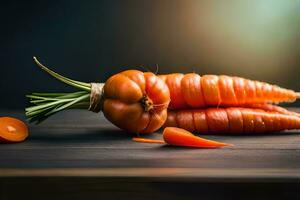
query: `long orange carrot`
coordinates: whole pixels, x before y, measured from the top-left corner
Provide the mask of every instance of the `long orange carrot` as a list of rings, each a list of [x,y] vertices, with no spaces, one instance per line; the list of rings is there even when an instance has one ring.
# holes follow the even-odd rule
[[[198,137],[194,135],[188,131],[180,128],[172,127],[166,127],[163,132],[163,137],[166,143],[176,146],[192,147],[203,148],[215,148],[227,146],[232,146],[229,144],[223,143],[205,139]]]
[[[24,140],[28,137],[28,130],[27,125],[23,122],[15,118],[9,117],[0,117],[0,140],[4,142],[20,142]]]
[[[285,89],[278,86],[262,82],[236,77],[232,77],[223,75],[219,76],[213,75],[205,75],[201,77],[200,75],[193,73],[186,74],[174,73],[175,74],[162,75],[158,76],[169,86],[171,101],[169,107],[171,109],[178,109],[212,107],[227,106],[225,107],[234,106],[242,106],[247,104],[262,103],[268,103],[289,102],[294,101],[298,98],[300,98],[300,94],[291,90]]]
[[[192,132],[209,133],[216,133],[220,134],[225,133],[261,133],[295,129],[300,129],[300,117],[294,116],[296,115],[283,114],[276,112],[266,111],[258,109],[243,108],[235,107],[229,108],[217,108],[197,109],[187,110],[173,111],[169,111],[167,120],[164,126],[166,127],[170,126],[182,128]]]
[[[288,110],[282,107],[276,105],[264,103],[262,104],[248,104],[243,107],[250,108],[261,109],[265,111],[279,113],[281,114],[292,115],[300,117],[300,113],[295,112],[291,111]]]
[[[147,143],[163,144],[167,144],[175,146],[189,147],[204,148],[215,148],[227,146],[231,146],[231,144],[228,144],[215,141],[211,140],[204,139],[196,136],[189,132],[183,129],[174,127],[166,127],[163,132],[163,136],[164,140],[151,139],[136,137],[132,138],[132,140],[136,142]]]

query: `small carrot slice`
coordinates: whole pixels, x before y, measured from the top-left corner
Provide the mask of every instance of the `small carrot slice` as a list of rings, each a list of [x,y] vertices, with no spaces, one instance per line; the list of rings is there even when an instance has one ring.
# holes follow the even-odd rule
[[[9,117],[0,117],[0,141],[7,142],[20,142],[25,140],[28,136],[28,128],[26,124],[20,120],[15,118]]]
[[[131,139],[136,142],[149,143],[164,144],[166,143],[162,140],[151,139],[136,137],[135,137]]]
[[[231,144],[228,144],[206,139],[201,138],[194,135],[190,132],[184,129],[173,127],[166,127],[163,132],[163,137],[166,143],[176,146],[194,147],[197,148],[215,148],[227,146],[231,146]]]

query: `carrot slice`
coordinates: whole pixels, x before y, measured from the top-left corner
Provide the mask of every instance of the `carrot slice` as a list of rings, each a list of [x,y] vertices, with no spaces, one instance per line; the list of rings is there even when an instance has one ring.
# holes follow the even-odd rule
[[[201,138],[194,135],[190,132],[184,129],[173,127],[166,127],[163,132],[163,137],[166,143],[170,145],[179,146],[191,147],[200,148],[215,148],[227,146],[231,146],[231,144],[228,144],[206,139]]]
[[[20,142],[25,140],[28,136],[28,128],[26,124],[20,120],[15,118],[9,117],[0,117],[0,140],[4,142]]]
[[[150,139],[149,139],[137,137],[135,137],[131,139],[136,142],[149,143],[164,144],[166,143],[162,140]]]

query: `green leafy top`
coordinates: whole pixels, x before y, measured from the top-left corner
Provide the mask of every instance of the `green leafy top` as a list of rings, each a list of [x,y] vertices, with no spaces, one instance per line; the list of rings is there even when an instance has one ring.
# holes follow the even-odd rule
[[[90,99],[91,85],[88,83],[73,80],[63,76],[51,70],[39,62],[36,57],[33,57],[35,63],[43,70],[49,74],[53,77],[69,85],[81,90],[81,91],[70,93],[33,93],[25,97],[30,98],[30,102],[34,105],[25,109],[25,113],[29,121],[30,122],[34,122],[39,123],[43,121],[52,115],[63,110],[74,108],[85,109],[89,108],[90,103]]]

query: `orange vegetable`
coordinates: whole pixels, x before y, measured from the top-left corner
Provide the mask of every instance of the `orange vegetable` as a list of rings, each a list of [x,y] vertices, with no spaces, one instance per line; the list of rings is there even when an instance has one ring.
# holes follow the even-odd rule
[[[136,137],[132,138],[132,140],[136,142],[147,143],[153,143],[160,144],[164,144],[166,143],[162,140],[151,139]]]
[[[162,80],[152,73],[145,73],[135,70],[127,70],[110,77],[106,82],[104,88],[103,106],[102,110],[107,119],[117,126],[125,130],[141,133],[150,133],[160,128],[166,120],[167,114],[167,108],[170,100],[169,97],[169,90]]]
[[[279,112],[266,111],[259,109],[248,108],[234,107],[229,108],[218,108],[196,109],[188,110],[172,111],[168,111],[168,117],[166,122],[164,126],[166,127],[170,126],[182,128],[192,132],[209,133],[215,133],[219,134],[226,133],[261,133],[278,131],[296,129],[300,129],[300,117],[294,115],[277,113]]]
[[[192,147],[203,148],[215,148],[227,146],[230,146],[230,144],[223,143],[205,139],[198,137],[194,135],[188,131],[180,128],[172,127],[166,127],[163,132],[163,137],[166,143],[176,146]]]
[[[24,140],[28,137],[28,130],[27,125],[23,122],[15,118],[9,117],[0,117],[0,140],[4,142],[20,142]]]
[[[261,109],[265,111],[280,113],[281,114],[292,115],[300,117],[300,113],[295,113],[297,112],[290,111],[282,107],[276,105],[264,103],[265,104],[249,104],[244,106],[247,108],[252,108]]]
[[[162,75],[158,76],[167,84],[170,91],[170,95],[171,101],[169,107],[171,109],[197,108],[212,107],[217,107],[222,106],[226,107],[233,106],[243,106],[248,104],[261,103],[268,103],[272,102],[276,103],[281,102],[289,102],[294,101],[298,98],[300,98],[300,94],[296,92],[266,83],[237,77],[232,77],[223,75],[219,76],[213,75],[205,75],[201,77],[200,75],[193,73],[186,74],[174,73],[175,74]]]
[[[26,109],[26,114],[29,120],[39,122],[56,113],[71,108],[79,108],[88,109],[94,112],[102,111],[107,119],[120,128],[129,131],[139,133],[149,133],[153,132],[161,127],[165,121],[167,116],[167,109],[170,99],[169,91],[167,85],[159,78],[155,74],[148,72],[144,73],[137,70],[127,70],[112,76],[104,83],[86,83],[73,80],[62,76],[49,69],[34,58],[37,65],[52,76],[65,83],[81,90],[81,91],[73,93],[34,93],[31,95],[27,95],[35,105]]]
[[[167,117],[167,108],[171,109],[201,108],[208,107],[244,107],[246,106],[268,110],[267,112],[259,110],[225,109],[216,110],[212,109],[196,111],[179,111],[178,117],[174,122],[174,113],[168,115],[168,123],[173,123],[178,122],[179,126],[185,127],[189,130],[194,130],[210,132],[212,131],[245,132],[251,131],[251,125],[247,124],[248,117],[251,123],[256,122],[254,131],[259,132],[272,131],[295,128],[299,128],[298,125],[287,127],[283,124],[278,126],[261,128],[266,124],[276,123],[284,117],[288,117],[292,112],[268,105],[265,103],[274,102],[293,101],[300,97],[299,93],[276,86],[261,82],[249,80],[237,77],[207,75],[201,76],[195,73],[185,74],[173,74],[156,76],[155,74],[149,72],[145,73],[135,70],[129,70],[116,74],[111,77],[104,83],[86,83],[70,79],[62,76],[47,68],[34,58],[35,63],[42,69],[57,79],[80,90],[80,91],[72,93],[34,93],[28,96],[34,105],[26,109],[26,114],[30,122],[41,122],[50,116],[63,110],[77,108],[88,109],[94,112],[102,111],[108,120],[122,129],[133,132],[142,133],[151,133],[158,129],[164,124]],[[262,118],[267,120],[266,114],[270,118],[271,122],[266,121],[262,122]],[[246,126],[241,125],[245,120]],[[180,114],[185,113],[191,112],[189,114]],[[282,114],[277,116],[275,113]],[[294,117],[298,115],[293,114]],[[255,116],[251,118],[248,116]]]

